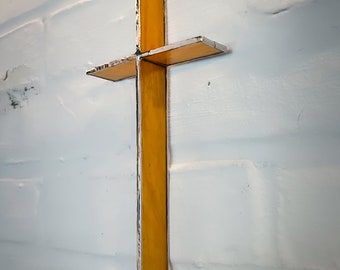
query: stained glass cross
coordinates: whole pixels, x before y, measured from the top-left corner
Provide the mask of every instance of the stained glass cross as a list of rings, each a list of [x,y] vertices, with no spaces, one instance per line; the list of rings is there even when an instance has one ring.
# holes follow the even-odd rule
[[[133,77],[137,77],[136,89],[137,93],[137,221],[138,256],[137,267],[140,270],[163,270],[168,269],[168,239],[167,204],[168,168],[167,159],[168,155],[167,104],[167,67],[209,57],[225,54],[231,51],[228,47],[201,36],[196,37],[173,44],[165,45],[165,12],[166,0],[136,0],[137,28],[137,41],[136,52],[132,55],[88,70],[86,74],[113,81],[117,81]]]

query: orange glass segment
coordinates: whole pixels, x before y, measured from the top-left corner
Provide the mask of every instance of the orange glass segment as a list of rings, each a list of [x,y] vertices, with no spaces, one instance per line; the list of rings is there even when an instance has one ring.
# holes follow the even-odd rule
[[[165,15],[164,0],[138,0],[139,6],[139,31],[140,39],[138,40],[140,51],[144,52],[153,49],[160,47],[165,45]]]
[[[140,117],[141,125],[141,190],[142,194],[141,199],[141,262],[142,270],[166,270],[168,265],[168,260],[167,255],[168,251],[167,238],[167,111],[166,72],[166,68],[147,62],[140,62],[140,89],[141,113]]]
[[[138,118],[140,130],[139,137],[139,154],[138,159],[141,165],[138,170],[141,181],[139,204],[141,210],[140,253],[140,266],[142,270],[168,270],[167,215],[167,117],[166,96],[167,98],[166,68],[148,62],[140,61],[138,73],[138,93],[140,102],[138,113]],[[140,51],[145,52],[165,45],[165,19],[164,0],[137,0],[139,24],[137,28],[138,33],[137,44]]]
[[[98,66],[87,71],[86,74],[113,81],[117,81],[137,76],[136,75],[136,58],[133,54],[132,56],[118,60],[99,66]]]
[[[197,37],[191,39],[162,47],[154,50],[150,50],[148,53],[142,54],[141,58],[148,61],[159,65],[166,66],[192,61],[217,55],[226,53],[230,52],[226,46],[222,45],[203,37]]]
[[[140,253],[140,266],[142,270],[168,270],[168,262],[167,225],[167,101],[166,68],[152,63],[141,61],[139,64],[138,84],[139,106],[140,147],[139,154],[140,166],[138,170],[141,181],[141,196],[139,201],[141,210]],[[137,30],[139,31],[138,48],[143,52],[158,48],[165,45],[165,17],[164,0],[137,0],[138,9],[139,23]]]

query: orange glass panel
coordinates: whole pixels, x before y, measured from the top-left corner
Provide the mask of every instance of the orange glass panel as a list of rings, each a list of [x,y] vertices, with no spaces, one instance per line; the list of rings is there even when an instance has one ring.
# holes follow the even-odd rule
[[[135,55],[132,55],[132,56],[111,62],[107,64],[101,65],[87,71],[86,73],[89,75],[95,76],[101,78],[113,81],[117,81],[128,78],[137,76],[136,75],[136,59]]]
[[[168,262],[167,225],[167,114],[166,99],[167,95],[166,76],[166,68],[157,65],[143,61],[139,63],[138,85],[139,107],[138,113],[139,131],[138,135],[139,139],[138,160],[140,161],[138,171],[141,183],[138,200],[141,211],[140,222],[141,227],[139,232],[140,242],[139,258],[140,262],[138,266],[144,270],[168,270]],[[143,52],[160,47],[165,45],[165,19],[164,0],[137,0],[139,22],[137,29],[139,33],[138,46],[139,50]]]
[[[200,36],[180,42],[173,44],[168,45],[157,49],[151,50],[142,55],[141,58],[148,61],[159,65],[166,66],[182,63],[190,61],[194,61],[200,59],[217,55],[228,53],[230,50],[225,46]]]
[[[141,145],[140,151],[141,157],[141,242],[141,264],[143,270],[166,270],[168,265],[167,251],[167,150],[167,115],[166,68],[144,61],[140,63],[140,99]]]
[[[165,45],[165,16],[164,18],[165,11],[164,4],[165,0],[139,0],[137,3],[138,12],[139,20],[138,30],[139,32],[139,40],[137,40],[140,51],[144,52],[153,49],[160,47]]]

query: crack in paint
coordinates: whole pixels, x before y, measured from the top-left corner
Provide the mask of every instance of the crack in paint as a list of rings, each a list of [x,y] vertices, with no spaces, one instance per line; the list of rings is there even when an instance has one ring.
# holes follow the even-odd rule
[[[4,75],[3,81],[6,81],[8,77],[9,70],[6,70],[5,77]]]
[[[284,12],[288,11],[291,7],[286,7],[288,8],[283,8],[272,12],[271,14],[273,15],[277,15]]]
[[[287,0],[283,1],[277,0],[269,0],[271,1],[265,0],[247,0],[247,2],[248,6],[255,9],[256,10],[265,14],[272,15],[276,15],[287,11],[292,8],[310,3],[316,0]]]

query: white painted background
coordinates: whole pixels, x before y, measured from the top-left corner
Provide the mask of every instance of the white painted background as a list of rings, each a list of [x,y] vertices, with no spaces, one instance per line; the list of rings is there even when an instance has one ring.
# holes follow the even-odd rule
[[[248,0],[212,1],[168,0],[168,38],[170,43],[201,34],[233,47],[233,54],[171,69],[169,94],[171,158],[170,168],[170,233],[172,269],[299,269],[303,270],[340,269],[340,107],[340,1],[336,0]],[[135,179],[135,80],[128,80],[116,84],[83,75],[87,68],[130,54],[135,50],[134,1],[90,0],[49,0],[10,1],[2,0],[0,13],[0,269],[16,270],[65,269],[135,269],[136,184]]]

